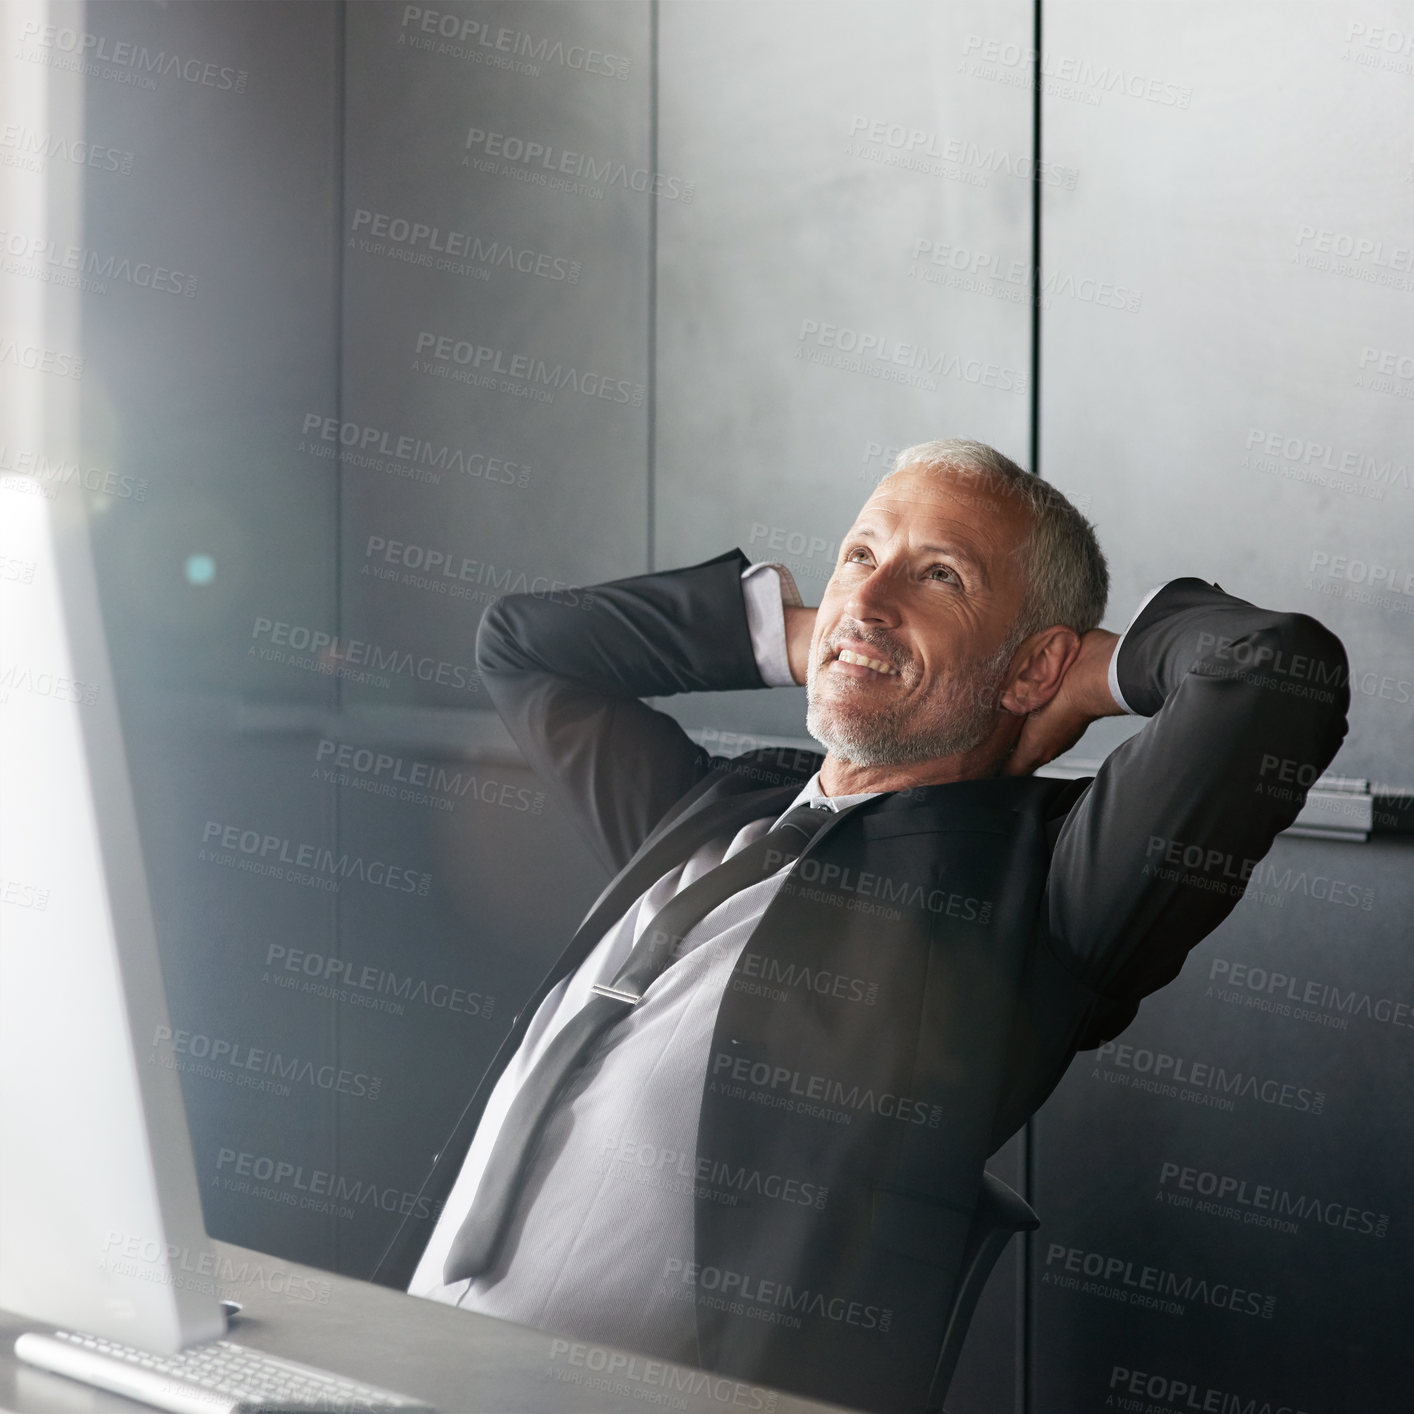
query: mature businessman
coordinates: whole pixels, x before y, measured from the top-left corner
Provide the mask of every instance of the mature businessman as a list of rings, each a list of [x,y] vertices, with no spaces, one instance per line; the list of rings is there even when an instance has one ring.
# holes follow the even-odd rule
[[[1091,527],[1059,492],[981,444],[954,440],[907,449],[846,534],[819,609],[803,607],[784,568],[749,565],[739,550],[698,565],[597,586],[589,612],[522,595],[503,599],[482,620],[477,666],[510,731],[586,835],[614,878],[513,1028],[434,1173],[433,1198],[450,1194],[408,1289],[460,1306],[877,1411],[923,1409],[985,1160],[1045,1101],[1076,1052],[1114,1037],[1236,903],[1250,869],[1300,809],[1301,798],[1262,789],[1264,758],[1325,769],[1345,734],[1346,666],[1340,642],[1310,617],[1262,610],[1197,579],[1175,579],[1150,595],[1122,636],[1101,630],[1108,575]],[[713,758],[644,697],[806,683],[809,730],[827,754],[770,750]],[[1100,716],[1128,712],[1152,719],[1087,781],[1033,776]]]

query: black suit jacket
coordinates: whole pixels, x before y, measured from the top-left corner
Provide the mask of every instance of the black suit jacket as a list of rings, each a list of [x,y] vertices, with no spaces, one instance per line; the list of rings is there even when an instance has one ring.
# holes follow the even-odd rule
[[[798,860],[743,951],[719,1009],[699,1119],[698,1158],[823,1186],[823,1207],[739,1196],[735,1205],[697,1197],[695,1264],[665,1263],[665,1284],[695,1303],[702,1366],[874,1410],[923,1408],[985,1159],[1049,1096],[1075,1053],[1118,1035],[1145,996],[1176,976],[1188,951],[1233,909],[1247,874],[1301,808],[1301,795],[1263,789],[1274,758],[1325,769],[1345,734],[1346,670],[1341,643],[1311,617],[1262,610],[1191,578],[1160,590],[1126,634],[1116,671],[1127,702],[1152,719],[1087,781],[995,777],[888,793],[839,812]],[[519,595],[502,599],[483,618],[476,661],[491,697],[526,757],[546,779],[613,876],[503,1044],[424,1191],[438,1205],[452,1185],[486,1098],[541,1000],[650,884],[709,838],[783,811],[824,758],[784,749],[715,758],[641,698],[760,686],[739,579],[748,560],[737,550],[697,566],[612,582],[592,590],[592,610]]]

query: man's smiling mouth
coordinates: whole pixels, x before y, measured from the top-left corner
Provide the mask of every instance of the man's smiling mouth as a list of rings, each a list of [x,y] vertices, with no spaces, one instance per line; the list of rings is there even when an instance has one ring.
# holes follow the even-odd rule
[[[885,676],[895,676],[899,674],[899,669],[883,660],[871,658],[863,654],[846,649],[839,649],[831,661],[869,670],[874,673]]]

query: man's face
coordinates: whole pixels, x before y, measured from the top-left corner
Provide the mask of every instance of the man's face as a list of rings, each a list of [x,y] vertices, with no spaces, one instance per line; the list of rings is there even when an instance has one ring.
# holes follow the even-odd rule
[[[838,757],[865,767],[928,761],[970,750],[994,729],[1013,644],[1007,642],[1026,589],[1015,552],[1030,530],[1029,512],[1022,504],[992,492],[976,477],[913,466],[882,481],[841,543],[839,560],[822,598],[812,639],[807,681],[807,730]]]

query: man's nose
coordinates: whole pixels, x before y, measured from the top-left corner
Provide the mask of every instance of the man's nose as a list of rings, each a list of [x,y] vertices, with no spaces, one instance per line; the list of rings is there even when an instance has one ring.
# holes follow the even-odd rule
[[[851,615],[862,622],[876,624],[891,624],[897,622],[897,593],[899,586],[898,571],[887,564],[876,565],[867,575],[855,580],[846,608]]]

